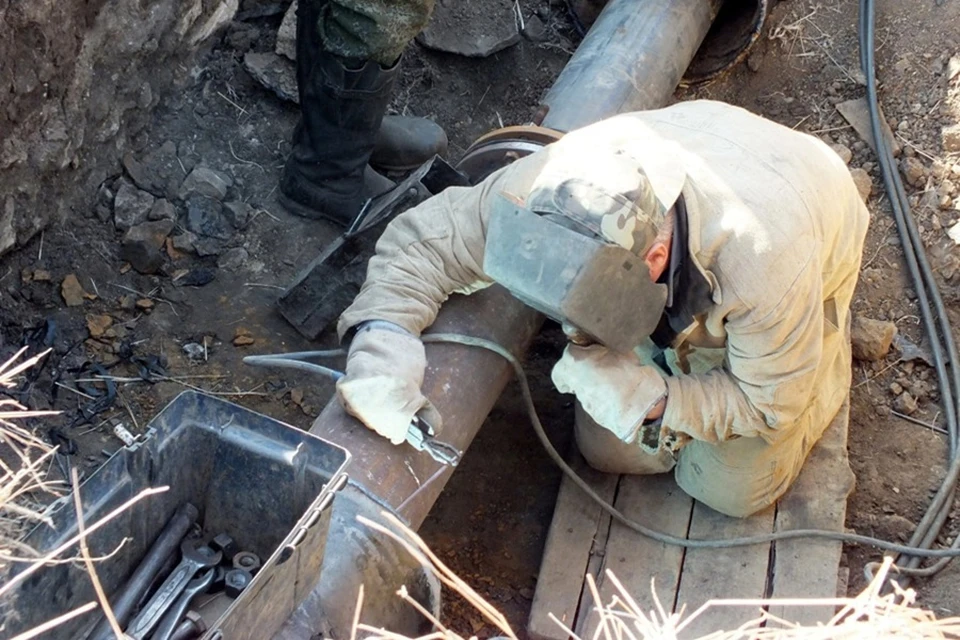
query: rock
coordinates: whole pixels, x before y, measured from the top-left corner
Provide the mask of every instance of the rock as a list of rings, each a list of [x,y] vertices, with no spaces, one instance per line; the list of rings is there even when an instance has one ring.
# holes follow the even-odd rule
[[[40,282],[48,282],[52,280],[52,276],[50,272],[42,269],[38,269],[33,272],[32,277],[33,281]]]
[[[146,298],[138,299],[135,304],[136,308],[145,311],[151,310],[155,307],[155,303],[152,299]]]
[[[872,191],[872,180],[869,174],[861,168],[855,168],[850,170],[851,176],[862,199],[866,202]]]
[[[86,320],[89,333],[91,338],[101,338],[111,326],[113,323],[113,318],[108,315],[87,315]]]
[[[228,217],[224,214],[222,205],[217,200],[193,194],[187,201],[187,216],[186,225],[189,230],[198,236],[193,244],[199,256],[218,255],[223,251],[224,243],[234,235],[235,230]]]
[[[247,227],[255,212],[254,208],[245,202],[239,201],[232,201],[224,204],[223,212],[235,229],[241,230]]]
[[[299,103],[299,98],[297,86],[295,65],[285,58],[273,53],[265,53],[249,52],[244,55],[244,67],[254,79],[266,88],[272,91],[281,99],[295,103]]]
[[[248,346],[254,344],[255,340],[249,330],[239,326],[235,331],[235,335],[232,341],[234,346]]]
[[[196,253],[195,243],[197,240],[197,236],[190,231],[185,231],[181,234],[170,238],[173,248],[177,251],[185,253]]]
[[[887,354],[897,333],[897,327],[893,322],[876,320],[857,316],[853,320],[851,330],[851,337],[853,357],[862,361],[878,361],[884,358]]]
[[[960,73],[960,57],[954,56],[949,59],[947,66],[947,80],[950,81],[957,77]]]
[[[203,360],[206,354],[206,350],[203,345],[196,343],[187,343],[182,346],[182,349],[189,359],[194,360]]]
[[[907,415],[912,415],[918,408],[918,402],[909,392],[905,391],[893,401],[893,408],[898,412]]]
[[[891,393],[891,394],[895,396],[899,396],[904,391],[903,386],[896,382],[892,382],[889,388]]]
[[[544,42],[548,37],[547,29],[543,20],[535,14],[526,19],[522,34],[527,39],[532,42]]]
[[[760,70],[763,59],[763,54],[759,47],[755,47],[753,51],[747,56],[747,66],[750,71],[757,72]]]
[[[290,397],[292,402],[300,407],[303,403],[304,397],[304,393],[303,389],[299,388],[293,388],[290,392]]]
[[[949,153],[960,152],[960,122],[943,128],[942,133],[942,145],[945,152]]]
[[[131,295],[123,295],[119,300],[119,304],[121,309],[127,311],[133,311],[135,308],[136,299]]]
[[[428,48],[469,57],[486,57],[520,42],[513,0],[494,0],[480,5],[472,0],[449,0],[435,5],[432,17],[426,29],[417,36],[418,43]]]
[[[157,221],[145,222],[129,229],[122,240],[120,254],[121,258],[129,262],[134,269],[143,274],[152,274],[157,272],[163,262],[162,248],[167,237],[174,227],[174,222],[170,220],[159,220]]]
[[[159,147],[155,148],[139,159],[131,153],[126,153],[121,160],[127,174],[137,187],[152,194],[158,198],[172,199],[176,197],[178,189],[186,173],[178,156],[177,147],[173,141],[166,141]]]
[[[61,294],[67,306],[72,307],[81,306],[85,299],[93,299],[97,296],[92,296],[84,290],[75,274],[69,274],[63,280],[61,286]]]
[[[199,287],[207,285],[215,279],[216,275],[216,270],[206,267],[201,267],[189,270],[175,278],[174,281],[178,286],[190,286]]]
[[[163,220],[169,220],[176,221],[177,213],[175,206],[169,201],[163,198],[156,199],[148,214],[148,220],[152,221]]]
[[[846,145],[840,144],[832,144],[831,148],[841,159],[845,164],[849,164],[852,158],[852,152]]]
[[[229,188],[232,184],[232,179],[223,174],[206,167],[198,166],[184,179],[179,191],[179,197],[184,200],[195,194],[221,200],[225,197]]]
[[[125,231],[132,227],[147,221],[150,212],[154,204],[155,198],[149,193],[139,190],[130,181],[122,180],[114,201],[114,223],[116,228],[121,231]]]
[[[238,247],[227,250],[218,260],[217,265],[219,268],[231,271],[238,269],[244,265],[250,257],[247,250],[241,247]]]
[[[911,185],[917,187],[923,186],[923,181],[926,171],[922,162],[915,157],[905,157],[901,162],[901,169],[907,182]]]
[[[275,53],[285,57],[292,61],[296,61],[296,30],[297,20],[296,15],[298,4],[297,0],[294,0],[287,9],[276,36]]]

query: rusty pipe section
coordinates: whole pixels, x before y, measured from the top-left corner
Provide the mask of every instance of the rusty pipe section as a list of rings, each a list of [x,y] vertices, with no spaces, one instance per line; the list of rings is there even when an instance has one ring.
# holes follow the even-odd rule
[[[414,528],[419,528],[453,471],[407,446],[394,446],[356,422],[332,399],[309,430],[351,451],[350,485],[336,498],[323,567],[317,585],[277,636],[286,640],[308,640],[317,633],[336,638],[348,637],[360,585],[365,585],[364,622],[410,636],[421,635],[416,621],[398,611],[396,591],[401,585],[426,584],[428,573],[379,535],[359,525],[354,517],[361,512],[369,517],[382,509],[394,510]],[[611,0],[545,99],[548,110],[543,125],[568,132],[624,111],[655,108],[666,104],[708,30],[720,0]],[[466,451],[512,374],[510,365],[494,354],[458,345],[430,344],[426,348],[428,367],[423,391],[444,415],[443,440]],[[431,331],[464,333],[496,341],[521,357],[541,324],[543,318],[496,286],[468,297],[454,296],[443,307]],[[421,603],[430,610],[435,606],[435,594],[426,588]]]

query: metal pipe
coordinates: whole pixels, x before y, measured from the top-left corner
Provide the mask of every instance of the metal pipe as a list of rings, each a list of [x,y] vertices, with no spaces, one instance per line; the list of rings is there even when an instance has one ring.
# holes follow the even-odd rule
[[[336,498],[322,573],[316,587],[277,636],[288,640],[306,640],[320,630],[327,637],[348,636],[359,586],[365,585],[364,622],[413,636],[419,633],[394,615],[395,608],[374,601],[397,600],[394,592],[419,570],[381,538],[356,523],[354,513],[375,514],[384,508],[395,510],[414,528],[419,528],[452,473],[425,454],[389,444],[348,416],[333,398],[314,423],[310,432],[347,448],[351,453],[350,486]],[[568,131],[625,111],[661,107],[668,101],[714,18],[720,0],[611,0],[547,96],[545,126]],[[428,367],[423,390],[444,416],[443,440],[464,451],[468,447],[511,376],[510,366],[495,354],[456,345],[430,344],[426,347]],[[496,286],[468,297],[456,296],[445,303],[431,331],[464,333],[490,338],[522,356],[540,326],[543,318]],[[381,563],[372,578],[371,557]]]
[[[619,113],[661,107],[667,102],[675,90],[708,31],[722,4],[722,0],[610,0],[542,102],[548,109],[542,126],[564,131],[571,131]]]

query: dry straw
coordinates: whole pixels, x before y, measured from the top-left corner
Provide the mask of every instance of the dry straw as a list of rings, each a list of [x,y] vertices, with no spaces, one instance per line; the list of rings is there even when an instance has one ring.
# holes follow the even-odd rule
[[[893,562],[888,556],[867,587],[855,597],[830,598],[756,599],[712,599],[691,613],[667,611],[653,593],[656,610],[645,612],[610,570],[604,575],[614,591],[608,603],[593,608],[600,618],[594,633],[590,638],[581,638],[554,617],[554,621],[572,638],[579,640],[677,640],[692,622],[700,617],[708,621],[712,612],[725,607],[746,607],[757,611],[756,617],[736,629],[719,630],[695,640],[936,640],[960,638],[960,618],[937,619],[932,612],[916,606],[916,593],[911,589],[902,589],[893,581],[891,593],[882,596]],[[485,619],[497,627],[502,635],[516,640],[516,635],[503,615],[460,579],[433,554],[422,540],[394,516],[384,513],[388,527],[360,517],[362,523],[396,541],[419,561],[433,568],[443,584],[465,597]],[[830,620],[816,626],[803,626],[775,616],[768,611],[778,606],[822,608],[826,606],[834,607],[836,613]],[[433,622],[436,631],[415,640],[464,640],[468,637],[460,635],[429,615],[401,589],[397,595],[417,608]],[[364,637],[379,640],[414,640],[401,635],[362,624],[362,590],[355,617],[354,638],[359,631]],[[602,602],[592,576],[587,575],[587,583],[595,602]]]

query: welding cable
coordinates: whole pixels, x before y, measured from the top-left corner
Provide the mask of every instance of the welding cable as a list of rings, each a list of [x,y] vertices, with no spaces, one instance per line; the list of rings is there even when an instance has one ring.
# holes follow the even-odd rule
[[[502,356],[513,368],[518,380],[529,419],[537,436],[548,455],[564,474],[615,520],[643,536],[668,545],[696,549],[712,549],[742,547],[796,539],[824,539],[875,547],[882,550],[913,556],[949,560],[960,555],[960,549],[956,548],[934,550],[882,540],[874,537],[844,532],[816,529],[798,529],[751,536],[722,539],[695,539],[681,538],[656,530],[629,518],[596,493],[578,473],[570,467],[552,444],[539,418],[526,373],[518,358],[500,344],[483,338],[452,333],[434,333],[420,336],[423,343],[457,344],[487,350]],[[341,372],[305,360],[315,358],[337,357],[346,354],[343,349],[322,351],[313,351],[245,357],[243,362],[254,366],[287,367],[336,379],[342,377]],[[895,568],[902,573],[908,573],[902,568]]]
[[[508,361],[513,368],[519,382],[529,419],[542,445],[553,462],[559,466],[564,474],[615,520],[633,531],[660,543],[692,549],[711,549],[741,547],[795,539],[824,539],[875,547],[882,550],[908,555],[935,558],[951,558],[960,556],[960,549],[923,549],[908,545],[895,543],[864,535],[819,529],[797,529],[758,535],[725,539],[694,539],[682,538],[656,530],[626,516],[594,491],[580,475],[568,465],[549,440],[537,413],[526,373],[516,356],[504,347],[492,341],[476,337],[450,333],[437,333],[420,336],[424,343],[451,343],[480,348],[496,353]]]
[[[242,359],[244,363],[253,366],[287,368],[324,376],[335,381],[343,377],[341,372],[324,366],[306,361],[311,358],[330,358],[346,355],[346,349],[331,349],[333,350],[298,352],[282,354],[256,355],[246,356]]]
[[[952,507],[957,481],[960,476],[960,456],[957,451],[957,411],[953,402],[960,399],[960,360],[945,307],[924,250],[899,173],[887,140],[881,129],[875,70],[875,4],[873,0],[861,0],[859,32],[861,66],[867,82],[867,101],[872,131],[882,176],[903,248],[906,263],[918,294],[918,304],[932,348],[950,437],[950,464],[944,480],[910,540],[909,545],[926,548],[932,545],[940,533]],[[903,554],[912,556],[898,569],[908,576],[931,576],[944,568],[951,561],[948,556],[928,567],[918,568],[921,559],[915,554]],[[950,390],[940,339],[941,334],[954,387]],[[939,335],[930,317],[932,313],[927,296],[932,297],[937,322],[940,327]],[[960,548],[960,535],[949,546],[954,550]]]

